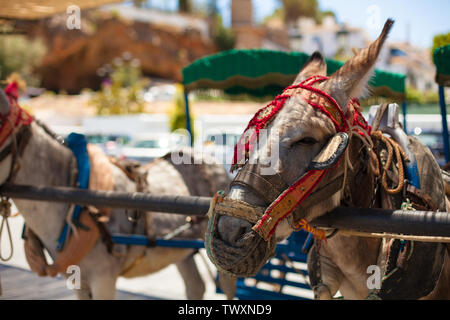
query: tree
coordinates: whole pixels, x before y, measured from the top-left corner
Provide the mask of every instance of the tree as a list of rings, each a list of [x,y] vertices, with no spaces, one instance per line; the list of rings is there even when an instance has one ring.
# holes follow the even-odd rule
[[[107,65],[99,69],[99,75],[107,76],[104,80],[99,91],[94,93],[88,103],[96,107],[98,115],[129,114],[144,112],[145,104],[142,93],[144,89],[148,84],[148,79],[144,78],[141,71],[139,60],[133,58],[130,53],[124,53],[123,56],[115,59],[112,65]]]
[[[169,123],[170,131],[172,132],[178,129],[186,129],[186,115],[185,108],[184,89],[182,84],[176,84],[176,92],[174,96],[174,103],[172,108],[169,112]],[[194,140],[195,134],[193,124],[193,118],[191,115],[190,120],[190,124],[192,136],[192,141]]]
[[[132,1],[134,6],[138,8],[141,8],[145,6],[143,5],[145,5],[147,1],[145,0],[134,0]]]
[[[180,12],[187,13],[191,13],[192,11],[192,4],[190,0],[178,0],[178,11]]]
[[[292,24],[296,22],[299,17],[310,17],[316,19],[318,18],[319,9],[317,0],[280,0],[283,7],[284,15],[285,22],[288,24]]]
[[[450,44],[450,32],[446,34],[439,34],[434,36],[433,41],[433,45],[431,53],[433,55],[434,50],[439,47],[443,46],[448,45]]]
[[[34,71],[39,65],[46,53],[47,49],[43,41],[39,39],[29,39],[22,35],[0,35],[0,81],[5,79],[14,72],[17,72],[25,81],[30,86],[39,86],[40,82],[40,78]]]
[[[213,35],[213,39],[216,46],[219,51],[223,51],[233,49],[235,45],[236,39],[236,38],[235,34],[231,28],[227,28],[223,25],[221,17],[217,14],[214,22]]]

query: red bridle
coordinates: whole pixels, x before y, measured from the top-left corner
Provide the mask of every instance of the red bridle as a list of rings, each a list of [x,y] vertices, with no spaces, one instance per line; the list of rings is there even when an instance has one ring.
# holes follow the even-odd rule
[[[30,125],[33,120],[32,116],[18,105],[18,86],[16,82],[11,82],[4,90],[8,98],[9,102],[9,110],[8,115],[4,116],[0,116],[1,125],[0,126],[0,148],[4,143],[14,132],[16,132],[23,126]]]
[[[371,132],[371,128],[366,121],[358,109],[360,104],[357,99],[350,100],[346,115],[335,99],[323,91],[313,86],[316,83],[329,79],[323,76],[313,76],[297,84],[288,87],[270,103],[265,107],[259,110],[251,120],[235,147],[233,161],[231,169],[233,171],[245,165],[256,143],[259,136],[260,130],[266,128],[276,115],[281,110],[288,99],[295,95],[300,94],[308,104],[324,113],[333,123],[337,133],[353,131],[363,136],[369,136]],[[298,179],[275,199],[268,207],[259,221],[254,225],[253,229],[265,240],[269,239],[275,231],[278,223],[287,217],[311,194],[321,181],[326,173],[329,169],[319,170],[312,169],[308,171]],[[296,224],[307,229],[309,228],[306,220],[303,219]]]

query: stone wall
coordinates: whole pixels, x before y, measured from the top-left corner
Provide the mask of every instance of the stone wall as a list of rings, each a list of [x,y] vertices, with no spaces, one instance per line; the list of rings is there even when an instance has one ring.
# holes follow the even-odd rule
[[[104,65],[111,62],[125,52],[129,52],[134,57],[140,60],[142,70],[145,75],[180,81],[182,80],[182,68],[199,58],[217,52],[211,39],[206,39],[198,31],[189,29],[180,29],[138,21],[128,21],[113,15],[97,12],[92,12],[87,15],[83,15],[81,30],[68,30],[65,25],[65,16],[59,16],[33,23],[28,23],[23,27],[30,37],[39,37],[44,38],[48,48],[47,54],[44,58],[41,66],[37,71],[42,79],[42,86],[50,90],[64,90],[70,93],[76,93],[85,88],[98,89],[102,80],[97,74],[97,70]]]

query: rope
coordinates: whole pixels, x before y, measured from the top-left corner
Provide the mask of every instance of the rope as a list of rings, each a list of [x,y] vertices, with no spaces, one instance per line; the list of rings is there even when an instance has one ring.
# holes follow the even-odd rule
[[[432,236],[407,235],[405,234],[383,233],[368,232],[361,232],[352,230],[348,230],[340,229],[339,234],[350,236],[364,237],[377,238],[391,238],[422,242],[433,242],[446,243],[450,243],[450,237]]]
[[[73,222],[73,216],[74,210],[75,205],[71,204],[72,205],[69,205],[67,214],[66,215],[66,222],[70,229],[70,231],[74,233],[75,237],[79,237],[76,225]],[[67,232],[65,241],[67,241],[70,235],[70,232]]]
[[[0,214],[3,218],[0,227],[0,243],[2,236],[5,224],[8,234],[10,249],[10,255],[7,257],[3,257],[0,246],[0,260],[5,262],[10,260],[13,255],[14,249],[10,227],[8,219],[11,215],[11,204],[7,198],[2,197],[0,201]],[[19,148],[14,124],[9,116],[5,119],[9,124],[11,128],[12,143],[11,154],[12,156],[10,170],[9,174],[5,182],[12,182],[17,172],[20,168],[21,164],[18,155]]]
[[[384,143],[387,147],[388,155],[386,163],[383,168],[381,183],[385,191],[390,194],[396,194],[403,190],[405,177],[405,173],[403,165],[403,160],[407,161],[408,157],[397,142],[390,138],[384,136],[382,132],[378,130],[372,133],[372,136],[377,139]],[[395,153],[397,168],[398,166],[398,174],[399,174],[397,187],[393,188],[389,188],[387,184],[387,172],[391,166],[396,164],[392,161],[394,153]]]
[[[3,217],[2,222],[0,228],[0,240],[1,240],[4,227],[5,223],[6,225],[6,229],[7,229],[10,247],[10,255],[7,257],[2,256],[1,247],[0,248],[0,260],[4,261],[5,262],[11,259],[12,258],[14,249],[13,246],[12,236],[8,219],[10,216],[11,207],[11,203],[6,198],[2,198],[0,204],[0,209],[1,213],[0,214]]]
[[[311,226],[306,219],[300,219],[294,226],[297,231],[301,229],[305,230],[307,232],[312,234],[316,239],[323,240],[324,240],[326,244],[327,240],[327,239],[325,230],[319,229]]]

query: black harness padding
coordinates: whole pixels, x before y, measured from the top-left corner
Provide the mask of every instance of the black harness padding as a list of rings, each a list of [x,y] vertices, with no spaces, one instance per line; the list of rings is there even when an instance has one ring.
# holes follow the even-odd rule
[[[432,242],[406,241],[395,239],[388,239],[384,238],[381,244],[380,254],[386,255],[386,260],[382,268],[383,273],[381,289],[374,291],[380,299],[417,299],[429,295],[435,287],[443,269],[446,245],[442,243]],[[405,185],[403,194],[386,195],[394,207],[400,207],[401,203],[407,199],[411,200],[412,207],[418,210],[439,211],[445,211],[445,194],[442,180],[435,177],[441,177],[440,169],[429,149],[414,137],[408,137],[409,142],[408,149],[415,156],[419,170],[421,189],[412,188],[408,181]]]
[[[433,291],[441,273],[445,251],[445,246],[440,243],[436,243],[412,241],[406,241],[402,244],[402,240],[396,239],[391,241],[388,259],[386,263],[386,270],[383,277],[381,289],[377,293],[378,297],[384,300],[389,300],[393,299],[400,300],[407,300],[418,299],[428,295]]]

